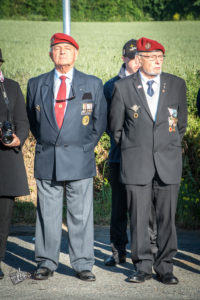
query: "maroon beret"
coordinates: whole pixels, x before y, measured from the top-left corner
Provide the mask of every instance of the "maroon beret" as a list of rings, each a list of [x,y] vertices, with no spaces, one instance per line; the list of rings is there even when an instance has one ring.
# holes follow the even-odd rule
[[[165,53],[165,48],[161,44],[154,40],[149,39],[144,37],[143,37],[137,40],[137,51],[140,52],[149,52],[153,51],[160,50],[164,53]]]
[[[66,34],[62,33],[55,33],[51,38],[50,42],[50,46],[52,46],[56,44],[63,43],[67,43],[71,44],[77,49],[79,49],[79,46],[75,40],[70,36]]]

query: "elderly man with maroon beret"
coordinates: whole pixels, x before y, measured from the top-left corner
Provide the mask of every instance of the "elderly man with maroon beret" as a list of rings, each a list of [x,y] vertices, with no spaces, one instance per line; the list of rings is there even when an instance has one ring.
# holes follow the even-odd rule
[[[120,172],[121,181],[126,187],[128,207],[130,217],[131,239],[131,249],[132,259],[135,269],[129,278],[129,282],[140,283],[152,278],[152,266],[159,280],[165,284],[178,284],[178,278],[173,275],[173,258],[177,251],[177,240],[175,224],[175,215],[182,169],[182,152],[181,143],[187,124],[187,113],[186,86],[184,80],[176,76],[162,72],[165,49],[163,45],[154,40],[142,37],[137,41],[138,59],[141,67],[138,72],[122,80],[116,81],[110,111],[110,130],[116,142],[121,148],[121,163]],[[157,224],[157,243],[158,251],[155,258],[151,251],[148,229],[152,195],[154,200]]]
[[[35,176],[37,184],[38,197],[36,231],[35,255],[38,266],[34,275],[37,280],[48,279],[58,267],[62,229],[62,215],[63,199],[67,201],[67,219],[69,239],[69,254],[72,267],[81,280],[94,281],[96,276],[91,272],[94,262],[93,239],[93,177],[96,173],[94,149],[106,127],[107,111],[106,101],[104,97],[102,81],[96,77],[82,73],[73,67],[78,56],[79,46],[72,37],[63,33],[57,33],[52,36],[50,43],[50,56],[55,66],[52,71],[29,80],[27,92],[27,108],[31,131],[36,139],[35,170]]]

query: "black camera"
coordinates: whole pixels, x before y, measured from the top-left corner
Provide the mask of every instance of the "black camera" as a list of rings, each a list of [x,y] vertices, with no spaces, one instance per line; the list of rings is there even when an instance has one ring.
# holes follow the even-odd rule
[[[3,121],[5,122],[0,122],[0,126],[1,132],[0,136],[1,140],[4,144],[8,144],[12,143],[13,140],[14,126],[10,121]]]

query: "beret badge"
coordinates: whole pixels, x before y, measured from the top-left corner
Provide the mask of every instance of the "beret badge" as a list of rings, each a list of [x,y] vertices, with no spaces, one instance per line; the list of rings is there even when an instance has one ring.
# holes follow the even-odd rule
[[[145,46],[145,50],[146,48],[147,50],[151,48],[151,43],[147,42]]]
[[[129,51],[133,51],[137,49],[133,44],[131,44],[129,50]]]

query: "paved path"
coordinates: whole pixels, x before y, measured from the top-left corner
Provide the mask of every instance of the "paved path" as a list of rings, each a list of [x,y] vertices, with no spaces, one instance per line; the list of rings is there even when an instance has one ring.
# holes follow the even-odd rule
[[[5,273],[5,278],[0,281],[0,300],[33,300],[70,299],[74,300],[83,299],[101,299],[106,300],[133,299],[178,299],[200,299],[200,231],[192,232],[178,231],[179,251],[175,260],[175,268],[174,272],[181,282],[175,286],[166,286],[156,280],[155,278],[142,284],[128,283],[127,278],[131,271],[132,267],[130,256],[130,245],[128,245],[128,257],[127,261],[123,266],[111,267],[105,267],[103,261],[110,254],[109,235],[109,227],[95,227],[95,256],[96,262],[93,271],[97,278],[96,282],[84,282],[76,278],[74,272],[70,266],[66,240],[67,232],[63,230],[59,269],[55,272],[53,277],[46,281],[37,281],[30,279],[25,280],[17,285],[13,285],[9,277],[9,273],[19,268],[24,271],[32,272],[35,268],[34,255],[34,228],[30,227],[16,227],[12,229],[12,236],[9,237],[8,241],[6,259],[2,266]]]

